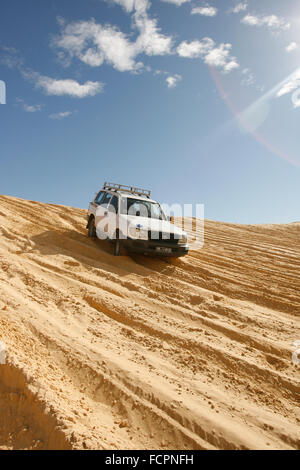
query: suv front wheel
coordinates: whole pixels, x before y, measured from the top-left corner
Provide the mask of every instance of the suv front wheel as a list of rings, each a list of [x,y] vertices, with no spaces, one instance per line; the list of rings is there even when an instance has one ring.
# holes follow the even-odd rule
[[[117,230],[116,232],[114,246],[114,256],[119,256],[121,251],[121,241],[119,235],[119,231]]]
[[[95,221],[94,217],[91,217],[88,224],[88,237],[91,238],[95,238],[96,236],[96,230]]]

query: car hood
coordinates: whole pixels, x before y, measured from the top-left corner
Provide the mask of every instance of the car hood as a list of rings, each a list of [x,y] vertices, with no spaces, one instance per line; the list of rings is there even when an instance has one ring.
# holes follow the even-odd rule
[[[120,216],[126,220],[127,220],[128,224],[135,227],[138,226],[143,230],[152,231],[157,231],[165,233],[170,233],[181,236],[186,235],[186,233],[178,227],[168,221],[160,220],[151,218],[126,215]]]

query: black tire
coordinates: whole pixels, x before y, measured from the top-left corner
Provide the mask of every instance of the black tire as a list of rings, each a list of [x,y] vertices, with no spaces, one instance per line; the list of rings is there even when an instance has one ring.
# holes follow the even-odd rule
[[[96,238],[96,232],[95,221],[94,217],[91,217],[88,224],[88,237],[91,238]]]
[[[121,251],[121,241],[119,237],[119,233],[117,230],[116,234],[114,246],[114,256],[119,256]]]

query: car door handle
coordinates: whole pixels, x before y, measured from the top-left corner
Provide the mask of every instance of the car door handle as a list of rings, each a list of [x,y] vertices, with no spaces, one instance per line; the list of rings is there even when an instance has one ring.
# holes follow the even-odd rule
[[[104,214],[104,216],[107,216],[108,215],[108,211],[105,211]]]

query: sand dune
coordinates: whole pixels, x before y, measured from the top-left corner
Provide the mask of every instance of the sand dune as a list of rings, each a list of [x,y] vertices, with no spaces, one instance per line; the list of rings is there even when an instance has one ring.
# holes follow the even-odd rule
[[[205,247],[177,260],[163,260],[134,256],[113,257],[110,244],[88,239],[84,229],[86,211],[69,207],[51,205],[0,196],[0,338],[7,344],[7,365],[0,365],[0,448],[183,449],[300,449],[299,367],[292,363],[293,342],[300,339],[300,224],[247,226],[205,221]]]

